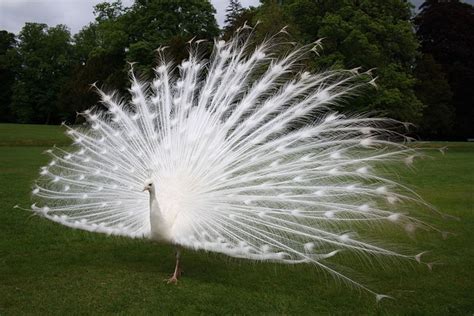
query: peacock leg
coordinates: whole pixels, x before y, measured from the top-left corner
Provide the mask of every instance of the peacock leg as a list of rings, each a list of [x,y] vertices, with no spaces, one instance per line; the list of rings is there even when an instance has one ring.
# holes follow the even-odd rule
[[[180,251],[178,248],[176,251],[176,264],[174,272],[171,278],[165,280],[168,284],[172,283],[177,284],[178,280],[182,273],[183,272],[180,265]]]

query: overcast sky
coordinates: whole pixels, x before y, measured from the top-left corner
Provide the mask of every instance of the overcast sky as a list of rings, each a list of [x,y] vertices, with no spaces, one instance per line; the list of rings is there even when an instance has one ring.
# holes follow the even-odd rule
[[[93,6],[98,3],[105,1],[103,0],[0,0],[0,30],[5,30],[17,34],[21,29],[25,22],[32,22],[45,23],[51,26],[59,24],[64,24],[68,26],[73,34],[78,32],[82,27],[86,25],[94,19],[93,12]],[[230,0],[211,0],[217,11],[216,17],[219,24],[222,26],[225,18],[225,10]],[[242,5],[245,7],[258,5],[259,0],[241,0]],[[122,0],[125,6],[130,6],[133,0]],[[424,0],[411,0],[418,7]],[[469,4],[474,4],[474,0],[466,0]]]
[[[45,23],[49,26],[53,26],[59,24],[65,24],[70,28],[72,33],[77,33],[82,27],[86,25],[94,19],[93,12],[93,6],[98,3],[105,1],[103,0],[0,0],[0,30],[5,30],[17,34],[26,22],[32,22]],[[217,12],[216,17],[218,22],[222,27],[225,17],[225,10],[230,0],[211,0]],[[241,0],[242,6],[247,7],[251,5],[255,6],[259,4],[259,0]],[[125,6],[130,6],[134,0],[121,0]]]

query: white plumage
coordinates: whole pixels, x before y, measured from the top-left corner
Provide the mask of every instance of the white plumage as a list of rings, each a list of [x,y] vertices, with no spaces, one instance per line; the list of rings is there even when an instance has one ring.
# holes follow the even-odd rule
[[[327,71],[314,74],[296,71],[299,62],[319,44],[293,49],[281,58],[275,58],[273,38],[255,46],[245,29],[228,42],[216,41],[211,59],[207,61],[199,57],[199,41],[190,45],[190,56],[175,69],[162,58],[152,83],[141,82],[131,73],[131,102],[99,90],[105,110],[97,108],[82,113],[89,123],[89,128],[68,128],[67,134],[75,141],[72,152],[57,148],[47,151],[53,157],[49,164],[41,169],[41,175],[33,191],[36,202],[31,209],[47,218],[70,227],[116,235],[151,238],[183,247],[221,253],[234,257],[290,263],[311,263],[335,276],[375,294],[378,300],[386,296],[374,292],[331,267],[326,260],[344,250],[369,258],[385,256],[420,260],[417,256],[399,253],[364,239],[362,233],[374,231],[383,239],[383,225],[398,225],[409,230],[427,225],[408,214],[410,202],[425,203],[408,188],[378,174],[376,165],[396,161],[411,162],[418,153],[402,144],[386,140],[398,135],[381,127],[387,120],[337,114],[337,104],[361,86],[373,83],[368,74],[352,71]]]

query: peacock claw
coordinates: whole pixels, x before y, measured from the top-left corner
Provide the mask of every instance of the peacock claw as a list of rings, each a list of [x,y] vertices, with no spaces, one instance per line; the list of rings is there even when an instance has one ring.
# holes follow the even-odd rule
[[[172,277],[168,279],[164,279],[164,281],[168,284],[176,284],[178,283],[178,279],[177,277],[173,275]]]
[[[179,266],[177,267],[176,267],[175,271],[171,277],[167,279],[162,280],[168,284],[177,284],[178,282],[178,278],[180,278],[183,272],[183,271]]]

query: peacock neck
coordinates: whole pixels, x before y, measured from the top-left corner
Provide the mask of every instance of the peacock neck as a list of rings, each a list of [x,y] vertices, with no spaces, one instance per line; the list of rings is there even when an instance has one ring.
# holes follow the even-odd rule
[[[152,239],[156,240],[165,241],[169,241],[169,233],[168,235],[169,228],[166,224],[165,218],[164,218],[157,199],[156,195],[154,191],[150,191],[150,203],[149,201],[150,209],[150,223],[151,235]]]
[[[159,205],[155,191],[153,190],[154,191],[150,191],[150,197],[149,201],[150,211],[150,218],[153,219],[160,219],[163,217]]]

